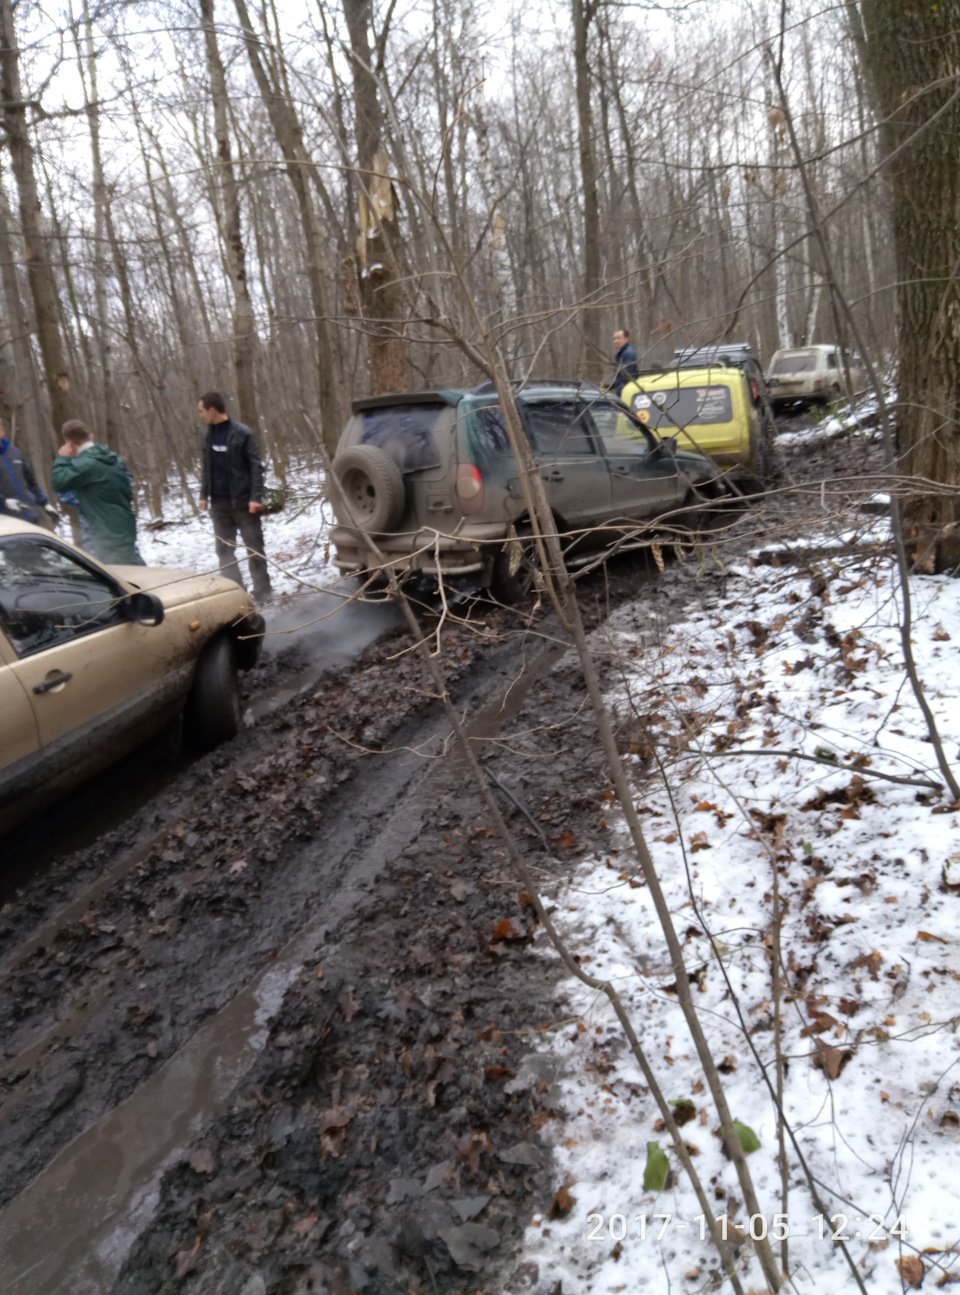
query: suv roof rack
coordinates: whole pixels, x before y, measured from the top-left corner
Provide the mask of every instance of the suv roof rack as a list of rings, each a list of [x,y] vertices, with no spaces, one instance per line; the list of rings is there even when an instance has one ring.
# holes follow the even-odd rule
[[[516,391],[526,391],[533,388],[544,387],[570,388],[576,390],[585,389],[592,392],[600,392],[597,384],[589,380],[564,378],[538,378],[529,380],[512,379],[510,385]],[[486,381],[471,389],[473,394],[490,394],[496,392],[496,385],[491,381]]]
[[[692,359],[703,359],[728,358],[735,360],[753,356],[753,351],[750,343],[737,343],[735,344],[719,344],[685,348],[679,348],[674,351],[674,358],[682,362],[688,361]]]

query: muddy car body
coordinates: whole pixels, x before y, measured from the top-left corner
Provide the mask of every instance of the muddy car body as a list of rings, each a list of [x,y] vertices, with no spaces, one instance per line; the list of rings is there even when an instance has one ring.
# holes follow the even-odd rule
[[[815,344],[805,347],[778,350],[772,357],[767,377],[771,399],[779,409],[791,404],[799,408],[814,404],[828,404],[841,398],[847,388],[848,376],[852,395],[861,387],[865,379],[862,361],[856,356],[832,344]]]
[[[256,664],[264,622],[241,587],[223,577],[143,567],[104,567],[87,554],[36,526],[0,517],[0,831],[7,830],[43,804],[111,764],[183,715],[195,744],[210,747],[239,730],[240,708],[236,671]]]
[[[391,567],[401,575],[463,577],[509,601],[515,591],[512,581],[527,514],[520,474],[492,383],[468,390],[440,390],[385,395],[355,402],[333,465],[340,487],[335,505],[338,523],[331,536],[341,574],[357,574],[371,567],[371,554],[362,532],[369,533]],[[618,400],[585,383],[541,382],[516,391],[516,405],[538,464],[555,520],[570,558],[606,546],[631,526],[672,517],[675,526],[684,510],[696,507],[715,486],[717,469],[708,461],[650,433]]]

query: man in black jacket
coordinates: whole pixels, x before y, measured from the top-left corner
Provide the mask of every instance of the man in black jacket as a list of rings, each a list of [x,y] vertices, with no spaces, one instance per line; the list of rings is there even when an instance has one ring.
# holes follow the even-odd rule
[[[256,438],[250,428],[226,415],[224,398],[217,391],[209,391],[199,399],[199,413],[206,425],[203,443],[201,485],[199,507],[205,511],[209,505],[213,523],[217,555],[222,575],[245,586],[237,558],[237,532],[246,547],[255,601],[262,604],[272,597],[269,573],[264,554],[264,542],[260,514],[263,509],[263,470]]]
[[[49,521],[59,521],[59,514],[48,502],[47,497],[39,484],[29,461],[7,438],[5,427],[0,422],[0,515],[8,515],[41,525],[49,525]]]
[[[629,339],[629,333],[626,329],[620,328],[614,332],[614,344],[616,349],[615,360],[615,371],[610,383],[611,388],[618,397],[624,385],[635,380],[639,375],[636,352]]]

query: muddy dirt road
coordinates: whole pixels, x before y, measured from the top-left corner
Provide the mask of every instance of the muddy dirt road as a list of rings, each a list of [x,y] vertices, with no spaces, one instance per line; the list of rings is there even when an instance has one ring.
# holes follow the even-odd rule
[[[0,912],[0,1293],[36,1295],[172,1292],[263,1295],[281,1292],[540,1291],[550,1276],[516,1267],[516,1244],[534,1206],[545,1210],[558,1186],[537,1132],[554,1116],[550,1076],[536,1063],[531,1039],[551,1018],[556,963],[541,947],[531,911],[456,757],[440,707],[400,630],[356,607],[355,638],[332,663],[305,630],[250,680],[252,728],[196,763],[164,771],[149,802],[125,807],[106,832],[89,822],[82,793],[68,822],[68,852],[48,851]],[[579,681],[555,621],[476,603],[468,624],[440,628],[435,645],[449,686],[536,867],[548,875],[607,843],[605,783]],[[686,562],[660,577],[637,555],[585,580],[583,606],[596,626],[612,605],[640,596],[654,619],[716,596],[724,577]],[[770,515],[747,517],[737,544],[744,550],[769,532]],[[596,1041],[595,1064],[602,1075],[608,1043]]]

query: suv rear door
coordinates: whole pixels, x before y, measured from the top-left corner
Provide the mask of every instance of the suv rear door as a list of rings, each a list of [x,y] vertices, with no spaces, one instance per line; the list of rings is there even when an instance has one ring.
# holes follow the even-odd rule
[[[606,454],[611,486],[610,518],[634,519],[655,517],[678,507],[687,488],[680,478],[674,457],[656,449],[658,443],[638,422],[626,413],[622,407],[605,400],[596,400],[590,406],[590,417]]]
[[[404,477],[406,496],[405,515],[396,530],[415,532],[424,526],[444,530],[455,523],[454,459],[455,455],[453,443],[454,411],[449,403],[425,399],[413,400],[396,397],[394,403],[361,408],[356,415],[360,425],[350,438],[350,444],[371,445],[382,449],[394,459]]]
[[[592,526],[608,517],[611,509],[611,487],[607,461],[594,437],[586,405],[578,399],[521,399],[518,404],[546,489],[547,497],[555,514],[573,529]]]

